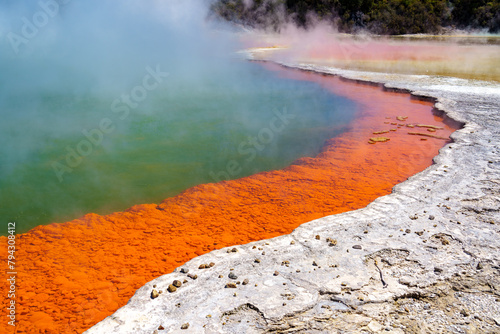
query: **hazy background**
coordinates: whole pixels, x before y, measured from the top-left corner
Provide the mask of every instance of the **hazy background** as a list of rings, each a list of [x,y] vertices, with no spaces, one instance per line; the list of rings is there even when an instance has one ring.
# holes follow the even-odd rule
[[[237,36],[227,26],[206,21],[207,6],[205,1],[153,1],[146,3],[138,1],[73,1],[60,5],[57,14],[43,22],[43,8],[37,3],[1,2],[0,7],[0,214],[3,227],[9,221],[16,221],[20,233],[36,225],[71,220],[89,212],[104,214],[140,203],[158,202],[196,184],[215,181],[211,176],[226,170],[228,160],[236,160],[243,169],[234,178],[269,169],[282,168],[301,156],[316,154],[325,140],[344,130],[356,111],[353,103],[324,91],[316,84],[279,78],[256,63],[248,63],[234,53],[242,47]],[[53,168],[54,161],[64,165],[68,147],[73,149],[85,138],[81,131],[96,129],[103,118],[112,119],[115,129],[104,137],[102,145],[94,146],[90,155],[59,180]],[[169,76],[123,119],[111,109],[112,102],[142,83],[148,67],[168,72]],[[269,125],[276,112],[285,109],[297,117],[252,159],[237,150],[240,145]],[[36,21],[44,23],[14,51],[10,40],[13,33],[23,37],[23,26]]]

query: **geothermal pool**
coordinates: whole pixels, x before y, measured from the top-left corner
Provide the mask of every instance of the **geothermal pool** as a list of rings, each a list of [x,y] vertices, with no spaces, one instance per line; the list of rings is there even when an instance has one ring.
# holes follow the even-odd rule
[[[206,71],[200,81],[187,83],[174,74],[155,79],[156,67],[145,67],[142,79],[121,94],[107,96],[99,92],[75,93],[70,83],[61,91],[40,89],[28,95],[4,95],[0,102],[3,120],[0,126],[0,141],[8,144],[1,147],[2,164],[0,182],[0,217],[17,223],[17,233],[24,232],[37,225],[72,220],[90,212],[105,214],[123,210],[137,203],[159,202],[194,185],[244,177],[258,172],[283,168],[300,157],[316,155],[325,141],[344,131],[355,115],[356,103],[329,92],[317,84],[283,78],[255,63],[228,57],[223,70]],[[149,91],[142,87],[144,76],[147,84],[155,88]],[[157,72],[168,73],[169,68],[166,64]],[[2,77],[3,84],[7,85],[8,77]]]
[[[139,287],[189,260],[212,250],[285,234],[311,219],[364,207],[378,197],[391,193],[392,187],[429,166],[456,127],[433,108],[433,102],[416,99],[407,94],[383,91],[379,86],[357,84],[329,76],[288,69],[273,65],[247,62],[234,55],[241,45],[227,34],[207,29],[195,1],[187,1],[176,11],[160,2],[146,5],[125,1],[118,11],[115,4],[99,3],[99,12],[91,2],[71,2],[16,53],[4,44],[0,56],[0,141],[0,215],[5,223],[16,220],[16,298],[17,327],[8,332],[27,333],[80,333],[123,306]],[[27,6],[10,13],[12,24],[5,26],[4,13],[0,14],[0,32],[22,32],[20,17],[31,17],[41,9]],[[407,132],[435,133],[439,138],[411,135]],[[386,136],[390,141],[369,143],[374,136]],[[0,300],[1,309],[7,310],[8,298]],[[0,248],[1,258],[7,258],[7,247]],[[6,296],[7,284],[0,286],[1,293]],[[7,238],[0,237],[2,244],[7,246]],[[432,126],[417,129],[416,124]]]

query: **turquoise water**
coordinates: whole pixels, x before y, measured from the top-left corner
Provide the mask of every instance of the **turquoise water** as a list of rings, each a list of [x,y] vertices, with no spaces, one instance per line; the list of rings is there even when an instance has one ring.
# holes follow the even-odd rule
[[[197,184],[242,177],[261,171],[283,168],[298,158],[317,154],[325,140],[341,132],[352,119],[355,108],[353,102],[333,95],[313,83],[282,79],[255,63],[234,59],[228,63],[224,76],[214,77],[196,89],[169,76],[134,109],[130,108],[126,118],[122,112],[115,113],[110,105],[113,98],[105,99],[101,96],[45,93],[37,105],[33,105],[23,97],[11,97],[7,108],[2,108],[2,119],[0,139],[5,144],[0,151],[2,159],[0,185],[0,216],[6,221],[17,221],[18,232],[28,230],[36,225],[71,220],[89,212],[105,214],[141,203],[158,202]],[[71,152],[82,158],[65,160]],[[109,120],[103,128],[99,126],[104,118]]]
[[[325,140],[341,132],[352,119],[356,108],[354,103],[333,95],[313,83],[280,78],[260,65],[238,58],[235,52],[243,47],[239,44],[237,34],[207,24],[205,2],[197,1],[140,3],[130,0],[121,2],[88,0],[84,2],[69,2],[51,15],[20,44],[12,44],[7,37],[0,40],[0,204],[1,234],[6,234],[8,221],[16,221],[17,233],[24,232],[37,225],[71,220],[90,212],[105,214],[126,209],[134,204],[159,202],[197,184],[240,178],[261,171],[283,168],[298,158],[317,154]],[[0,3],[0,34],[4,37],[10,33],[23,34],[23,24],[44,10],[35,2],[28,4],[11,1],[8,5]]]

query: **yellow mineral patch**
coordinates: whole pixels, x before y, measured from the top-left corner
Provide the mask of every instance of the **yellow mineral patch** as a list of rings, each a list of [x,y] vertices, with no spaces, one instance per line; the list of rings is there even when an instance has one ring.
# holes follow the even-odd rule
[[[409,135],[415,135],[429,137],[439,139],[445,140],[449,140],[449,138],[445,137],[443,137],[427,133],[408,132]]]
[[[397,131],[397,129],[390,129],[390,131]]]
[[[379,134],[388,133],[389,131],[390,130],[387,130],[383,131],[378,131],[372,133],[374,134]]]
[[[409,117],[407,116],[397,116],[396,119],[400,121],[404,121]]]
[[[437,130],[445,129],[442,127],[432,125],[418,124],[414,126],[418,127],[429,128]]]
[[[427,131],[432,132],[436,132],[436,129],[432,128],[427,128]]]
[[[415,126],[411,124],[407,124],[406,127],[412,128],[416,127]]]
[[[386,142],[390,140],[390,138],[384,137],[374,137],[370,138],[368,142],[371,144],[373,144],[377,142]]]

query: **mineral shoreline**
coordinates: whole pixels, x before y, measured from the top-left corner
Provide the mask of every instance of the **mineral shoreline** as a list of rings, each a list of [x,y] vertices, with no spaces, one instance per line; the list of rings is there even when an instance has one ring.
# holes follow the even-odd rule
[[[303,224],[288,235],[213,251],[189,261],[170,274],[159,277],[140,288],[125,306],[84,333],[102,333],[326,333],[344,332],[393,333],[492,333],[500,331],[500,158],[500,84],[452,78],[360,72],[303,64],[281,64],[290,67],[342,76],[347,79],[383,84],[386,89],[405,90],[418,97],[437,99],[436,107],[465,126],[451,135],[454,141],[441,149],[432,166],[394,187],[392,194],[378,198],[365,208],[322,218]]]

